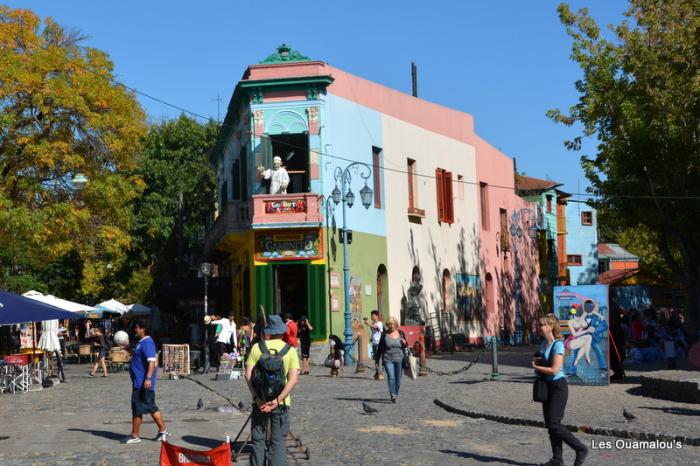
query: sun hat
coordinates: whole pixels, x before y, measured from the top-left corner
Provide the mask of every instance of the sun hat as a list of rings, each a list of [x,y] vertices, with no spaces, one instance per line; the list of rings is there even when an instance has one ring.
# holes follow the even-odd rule
[[[287,326],[279,315],[271,315],[267,317],[267,325],[264,330],[264,333],[268,335],[281,335],[287,332]]]

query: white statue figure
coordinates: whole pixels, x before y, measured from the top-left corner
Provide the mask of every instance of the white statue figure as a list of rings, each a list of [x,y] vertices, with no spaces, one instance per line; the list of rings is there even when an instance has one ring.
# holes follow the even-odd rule
[[[282,159],[278,156],[273,157],[273,168],[265,170],[262,165],[257,168],[265,180],[270,179],[270,184],[268,194],[286,194],[287,187],[289,183],[290,179],[286,169],[282,167]]]

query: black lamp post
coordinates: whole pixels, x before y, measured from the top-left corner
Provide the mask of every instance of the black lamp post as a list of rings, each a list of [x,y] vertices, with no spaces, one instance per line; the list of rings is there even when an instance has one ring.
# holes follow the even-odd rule
[[[204,320],[208,315],[208,277],[210,276],[213,267],[211,263],[200,263],[200,271],[204,277]],[[203,369],[204,373],[208,373],[210,366],[209,341],[208,336],[208,330],[206,320],[203,324],[203,339],[202,350],[204,358],[204,362]]]

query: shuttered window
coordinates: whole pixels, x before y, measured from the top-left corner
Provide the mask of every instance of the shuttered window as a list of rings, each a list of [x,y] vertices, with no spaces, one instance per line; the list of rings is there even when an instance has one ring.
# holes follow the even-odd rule
[[[438,217],[439,221],[450,224],[454,223],[454,208],[453,189],[452,185],[453,179],[453,174],[443,169],[439,168],[436,171],[436,187],[437,201]]]

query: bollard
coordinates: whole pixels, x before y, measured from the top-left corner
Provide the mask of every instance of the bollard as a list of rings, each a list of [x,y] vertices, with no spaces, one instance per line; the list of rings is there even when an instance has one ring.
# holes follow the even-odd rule
[[[356,373],[364,372],[365,370],[363,363],[363,357],[362,348],[363,350],[362,339],[361,334],[358,334],[357,338],[358,358],[357,357]]]
[[[498,368],[498,359],[497,348],[498,344],[497,337],[491,336],[490,340],[492,348],[492,369],[491,380],[495,380],[499,377]]]

